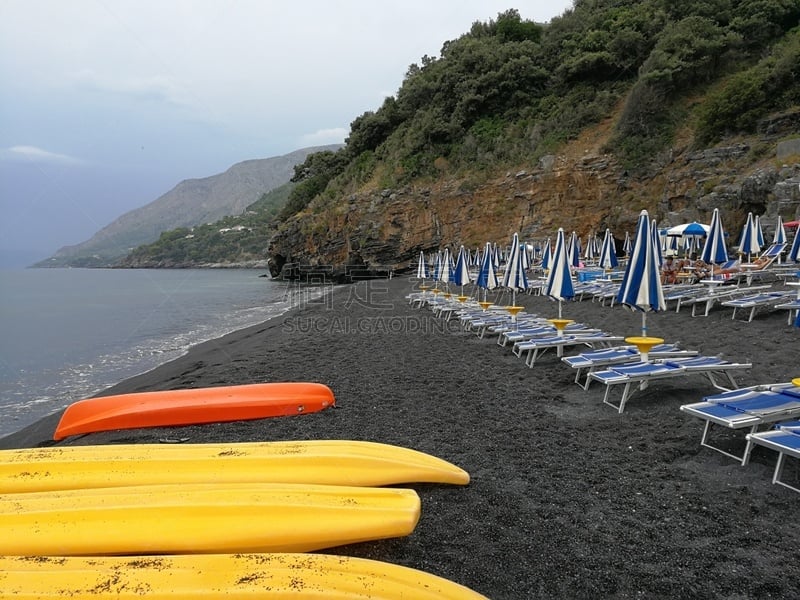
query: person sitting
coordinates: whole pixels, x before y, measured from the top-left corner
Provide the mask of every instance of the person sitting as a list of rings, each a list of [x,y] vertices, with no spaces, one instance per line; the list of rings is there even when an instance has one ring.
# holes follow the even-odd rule
[[[667,256],[663,265],[662,266],[661,280],[662,284],[673,284],[677,282],[677,276],[678,270],[672,256]]]
[[[697,254],[692,254],[691,257],[694,276],[693,283],[697,283],[702,280],[710,276],[711,272],[711,267],[701,259],[697,258]]]

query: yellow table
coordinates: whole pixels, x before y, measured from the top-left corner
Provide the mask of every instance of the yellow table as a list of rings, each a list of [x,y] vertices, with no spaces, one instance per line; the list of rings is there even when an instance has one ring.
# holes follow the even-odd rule
[[[516,318],[518,313],[525,309],[524,308],[523,306],[504,306],[505,310],[511,315],[513,323],[514,322],[516,322]]]
[[[477,303],[482,307],[482,308],[485,312],[488,308],[488,307],[492,305],[492,302],[486,301],[481,301]]]
[[[794,379],[792,379],[791,382],[794,385],[800,387],[800,377]]]
[[[641,355],[642,361],[648,361],[649,355],[649,351],[655,346],[664,343],[664,339],[655,337],[643,336],[633,336],[625,338],[625,342],[636,345]]]
[[[557,319],[547,319],[547,321],[553,325],[557,330],[557,334],[559,337],[563,337],[563,333],[566,326],[574,322],[573,320],[565,319]]]
[[[457,299],[460,303],[464,303],[469,297],[468,296],[460,295],[456,297],[458,298]]]

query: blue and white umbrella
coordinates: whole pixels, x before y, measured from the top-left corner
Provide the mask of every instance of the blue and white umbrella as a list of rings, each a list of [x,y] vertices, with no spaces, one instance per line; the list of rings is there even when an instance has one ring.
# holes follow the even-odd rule
[[[460,286],[461,290],[461,296],[464,297],[463,288],[470,282],[469,273],[469,259],[468,254],[463,245],[460,248],[458,256],[455,264],[455,268],[453,274],[453,281],[455,285]]]
[[[751,254],[757,254],[760,250],[760,246],[758,243],[757,234],[752,212],[749,212],[741,233],[738,248],[738,252],[743,255],[747,255],[747,260],[749,263]]]
[[[662,243],[662,237],[656,223],[654,218],[651,222],[651,231],[653,239],[653,243],[655,247],[656,251],[656,255],[657,265],[660,269],[664,261],[663,257],[664,253]]]
[[[686,237],[690,236],[695,237],[703,237],[707,236],[710,230],[710,226],[698,223],[699,222],[693,222],[691,223],[686,223],[671,227],[667,231],[667,236],[671,236]]]
[[[712,265],[712,270],[711,274],[713,277],[713,265],[725,263],[728,259],[728,255],[725,243],[725,235],[721,219],[718,208],[715,208],[712,215],[709,234],[702,252],[701,259],[706,263]]]
[[[787,257],[787,259],[796,263],[800,263],[800,227],[795,232],[794,239],[791,248]]]
[[[610,229],[606,228],[603,242],[600,251],[598,265],[605,270],[610,271],[617,267],[618,263],[613,236],[611,234]]]
[[[545,291],[546,295],[552,299],[558,301],[558,318],[561,319],[562,313],[562,302],[574,298],[575,294],[568,257],[568,249],[566,246],[563,228],[559,228]]]
[[[476,285],[484,290],[484,302],[486,299],[486,291],[494,289],[498,287],[498,280],[493,259],[493,254],[491,244],[487,241],[477,280]]]
[[[765,243],[763,232],[761,225],[760,216],[755,214],[754,221],[754,230],[755,228],[757,242],[759,246],[759,250],[764,247]]]
[[[423,284],[425,280],[429,278],[430,274],[428,268],[425,258],[424,252],[420,251],[419,259],[416,273],[416,277],[421,280]]]
[[[524,270],[518,234],[514,233],[509,255],[507,260],[502,283],[503,287],[510,289],[512,292],[512,306],[516,306],[516,291],[525,291],[528,287],[527,278]]]
[[[777,217],[776,227],[773,239],[773,244],[786,244],[787,238],[783,223],[782,217],[779,214]]]
[[[625,257],[629,257],[631,253],[632,247],[632,242],[630,238],[629,232],[626,231],[622,249]]]
[[[545,271],[548,270],[552,261],[552,251],[550,238],[548,238],[544,246],[542,254],[541,268]]]
[[[452,271],[450,253],[449,248],[445,248],[444,251],[437,255],[437,263],[435,275],[435,279],[440,282],[447,284],[452,280]]]
[[[645,209],[640,214],[630,260],[627,266],[621,286],[617,296],[617,302],[632,309],[642,311],[642,326],[641,335],[647,338],[646,316],[648,312],[658,312],[666,309],[660,275],[660,268],[657,262],[657,245],[652,233],[649,216]]]
[[[430,275],[424,252],[420,251],[419,258],[416,273],[416,278],[420,280],[420,288],[422,291],[423,295],[427,293],[427,288],[425,284],[425,280],[429,278]]]
[[[568,262],[571,267],[575,268],[579,267],[580,263],[581,247],[580,240],[574,230],[571,234],[570,240],[568,246]]]

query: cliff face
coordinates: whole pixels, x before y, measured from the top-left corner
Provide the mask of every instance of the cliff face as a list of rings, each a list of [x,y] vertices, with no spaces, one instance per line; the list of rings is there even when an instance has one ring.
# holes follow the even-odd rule
[[[798,135],[797,119],[783,115],[762,124],[761,135],[729,145],[697,151],[678,146],[646,177],[631,177],[613,156],[601,153],[610,124],[605,123],[584,133],[557,155],[543,157],[536,165],[524,165],[474,186],[464,179],[444,178],[431,185],[411,185],[397,189],[365,189],[326,205],[318,199],[285,224],[269,245],[270,271],[277,277],[285,264],[340,267],[346,265],[385,266],[400,270],[415,265],[419,253],[447,246],[476,248],[488,241],[506,244],[516,230],[524,240],[553,238],[559,226],[583,236],[609,228],[618,240],[633,229],[640,210],[647,209],[664,227],[692,221],[708,222],[713,207],[719,207],[725,229],[735,241],[749,211],[761,215],[765,236],[771,238],[774,219],[779,212],[786,221],[800,217],[800,153],[792,151],[794,142],[778,142]],[[780,146],[784,156],[778,160]]]

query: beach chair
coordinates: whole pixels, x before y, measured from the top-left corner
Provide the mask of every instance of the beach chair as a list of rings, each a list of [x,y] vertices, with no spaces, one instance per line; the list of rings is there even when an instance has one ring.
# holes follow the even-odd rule
[[[750,309],[749,317],[746,322],[751,322],[757,310],[762,309],[771,309],[794,295],[794,292],[782,291],[765,291],[761,293],[748,295],[723,301],[720,304],[725,307],[733,307],[732,320],[734,319],[738,309]]]
[[[759,445],[777,451],[778,457],[771,483],[780,485],[799,493],[800,489],[789,484],[781,479],[784,463],[787,456],[800,459],[800,421],[791,421],[786,423],[778,423],[773,430],[760,433],[751,433],[746,436],[748,447],[745,453],[745,463],[746,463],[753,445]]]
[[[575,383],[587,390],[592,380],[589,374],[600,369],[615,365],[632,364],[641,362],[641,354],[635,346],[626,345],[586,352],[571,356],[563,357],[561,361],[576,370]],[[698,351],[680,349],[676,344],[660,344],[652,348],[649,352],[650,359],[677,358],[698,356]],[[585,368],[586,376],[584,383],[579,382]]]
[[[759,427],[781,421],[800,417],[800,389],[789,382],[780,384],[755,386],[706,397],[700,402],[681,406],[679,410],[705,421],[700,445],[706,447],[746,464],[749,452],[748,447],[742,456],[735,455],[709,442],[709,436],[715,424],[732,430],[749,429],[749,434],[756,433]]]
[[[718,289],[709,291],[702,295],[683,301],[681,305],[692,304],[692,317],[701,316],[707,316],[710,310],[715,304],[734,299],[738,297],[750,294],[755,290],[766,289],[770,288],[769,284],[764,286],[755,286],[748,288],[740,288],[735,286],[724,289]],[[698,306],[705,306],[701,315],[697,311]]]
[[[590,373],[589,377],[606,385],[603,402],[617,409],[620,414],[624,411],[625,405],[636,389],[645,390],[651,381],[697,374],[705,376],[714,388],[726,391],[739,388],[732,376],[732,371],[752,368],[752,363],[733,363],[716,357],[696,356],[686,358],[662,359],[612,367],[608,369]],[[618,385],[624,385],[621,399],[617,405],[608,400],[611,388]],[[723,378],[730,387],[725,387],[718,382]]]
[[[800,312],[800,299],[796,299],[790,302],[778,304],[773,308],[783,310],[788,310],[788,324],[791,325],[793,321],[797,318],[798,312]]]
[[[497,344],[505,347],[510,341],[513,347],[516,343],[543,336],[551,336],[557,334],[557,329],[550,323],[546,319],[542,318],[538,323],[529,323],[514,330],[510,330],[499,332]],[[592,334],[599,333],[600,329],[593,329],[582,323],[571,323],[564,328],[564,332],[570,334]]]
[[[555,349],[558,357],[562,357],[564,348],[574,346],[584,345],[590,348],[606,348],[614,345],[625,339],[620,336],[614,336],[603,332],[582,334],[582,333],[558,335],[528,340],[515,344],[512,351],[517,357],[522,357],[523,353],[527,353],[525,363],[530,369],[534,366],[537,359],[543,355],[549,350]]]

